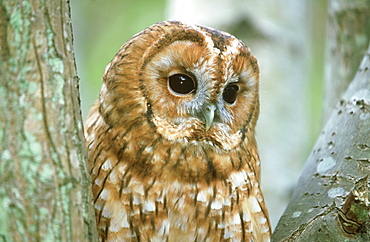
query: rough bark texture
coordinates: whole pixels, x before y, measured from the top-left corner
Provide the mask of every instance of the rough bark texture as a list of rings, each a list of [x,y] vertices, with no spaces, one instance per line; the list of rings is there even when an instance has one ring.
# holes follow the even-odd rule
[[[368,45],[370,38],[370,0],[332,0],[330,3],[328,17],[329,22],[328,33],[327,54],[325,86],[324,115],[324,122],[328,119],[332,110],[354,77]]]
[[[0,241],[95,241],[96,231],[91,199],[90,180],[86,166],[86,158],[80,109],[77,78],[73,51],[69,1],[44,1],[34,0],[16,1],[1,0],[0,5],[0,113]]]
[[[338,1],[333,0],[330,5],[332,17],[337,16],[329,23],[329,29],[334,28],[337,32],[329,34],[329,46],[334,40],[336,47],[330,49],[331,54],[328,60],[330,68],[327,82],[333,85],[327,85],[327,93],[331,93],[326,99],[326,103],[332,103],[336,100],[337,105],[334,109],[327,106],[325,110],[329,113],[326,124],[307,161],[292,199],[280,221],[273,235],[274,241],[370,241],[370,219],[369,184],[368,177],[370,173],[370,65],[369,26],[370,12],[369,1]],[[358,42],[366,41],[367,52],[363,50],[363,43],[359,46]],[[359,68],[358,56],[364,56]],[[359,11],[358,17],[353,15],[354,10]],[[342,26],[336,29],[333,25]],[[353,17],[345,19],[348,15]],[[341,93],[347,88],[345,94]],[[344,5],[348,11],[346,14]],[[354,73],[356,76],[351,80]]]
[[[356,241],[370,241],[370,223],[369,214],[370,210],[368,196],[368,177],[370,173],[370,146],[369,142],[370,130],[370,47],[355,78],[341,100],[338,106],[332,113],[307,162],[290,204],[281,219],[274,233],[274,241],[342,241],[349,239]],[[354,211],[354,215],[347,215],[349,209]],[[349,205],[345,205],[347,199]]]

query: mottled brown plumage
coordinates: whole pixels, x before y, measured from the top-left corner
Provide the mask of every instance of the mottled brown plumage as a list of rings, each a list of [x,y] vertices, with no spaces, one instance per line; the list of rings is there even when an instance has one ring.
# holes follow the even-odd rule
[[[187,25],[180,22],[160,22],[144,30],[125,43],[107,67],[103,77],[103,84],[98,102],[92,107],[85,126],[95,203],[100,240],[106,241],[270,241],[270,229],[267,212],[260,187],[260,164],[254,133],[259,111],[259,98],[258,91],[259,71],[257,60],[243,43],[227,33],[204,27]]]

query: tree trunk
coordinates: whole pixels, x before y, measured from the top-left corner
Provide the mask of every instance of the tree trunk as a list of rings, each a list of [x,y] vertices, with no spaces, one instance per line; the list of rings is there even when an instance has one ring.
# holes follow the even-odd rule
[[[325,85],[324,115],[324,121],[327,121],[331,112],[343,94],[354,77],[368,46],[370,37],[370,0],[332,0],[330,3],[328,18],[329,23],[327,49],[327,59]]]
[[[326,97],[326,112],[331,109],[325,126],[314,148],[307,161],[292,199],[280,221],[273,235],[274,241],[370,241],[370,219],[369,184],[368,177],[370,173],[370,75],[370,1],[340,1],[332,0],[330,7],[331,18],[329,28],[337,32],[330,33],[328,42],[331,47],[328,61],[329,67],[326,83],[328,83],[326,93],[332,93]],[[364,56],[355,77],[350,81],[356,69],[355,65],[359,66],[358,56]],[[333,110],[328,103],[338,103],[337,107]],[[362,47],[365,41],[367,48],[367,53]],[[346,93],[342,93],[347,87]]]
[[[0,241],[96,241],[95,221],[92,202],[89,173],[86,166],[86,156],[80,107],[77,78],[73,51],[69,1],[38,1],[32,0],[18,1],[1,0],[0,5],[0,98]]]

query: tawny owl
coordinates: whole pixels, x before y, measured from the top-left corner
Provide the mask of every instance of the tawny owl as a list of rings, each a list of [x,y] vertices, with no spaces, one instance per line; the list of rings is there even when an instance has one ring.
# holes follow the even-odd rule
[[[85,126],[99,235],[101,241],[269,241],[271,232],[266,208],[260,186],[260,163],[254,133],[259,111],[259,71],[257,60],[243,43],[231,35],[214,29],[177,22],[160,22],[144,30],[125,43],[107,67],[103,77],[103,84],[98,102],[92,108]]]

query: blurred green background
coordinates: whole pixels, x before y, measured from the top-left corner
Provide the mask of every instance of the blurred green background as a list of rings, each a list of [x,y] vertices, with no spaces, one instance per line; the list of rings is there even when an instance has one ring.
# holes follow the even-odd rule
[[[112,0],[108,1],[98,0],[76,0],[71,2],[74,38],[77,64],[79,77],[81,78],[81,84],[80,89],[81,93],[83,117],[86,117],[89,108],[97,98],[101,85],[101,78],[106,65],[109,63],[115,54],[124,43],[136,33],[156,22],[160,21],[164,19],[166,1],[162,0]]]
[[[327,0],[261,0],[257,1],[247,0],[130,0],[71,0],[74,38],[78,74],[81,79],[80,87],[83,117],[87,115],[89,108],[97,98],[101,84],[101,77],[106,66],[124,43],[136,33],[157,22],[165,20],[180,20],[220,29],[230,33],[243,40],[259,61],[261,72],[260,88],[261,96],[261,113],[257,128],[257,136],[262,166],[262,185],[272,222],[274,228],[279,218],[285,210],[304,163],[320,131],[321,126],[325,49]]]

